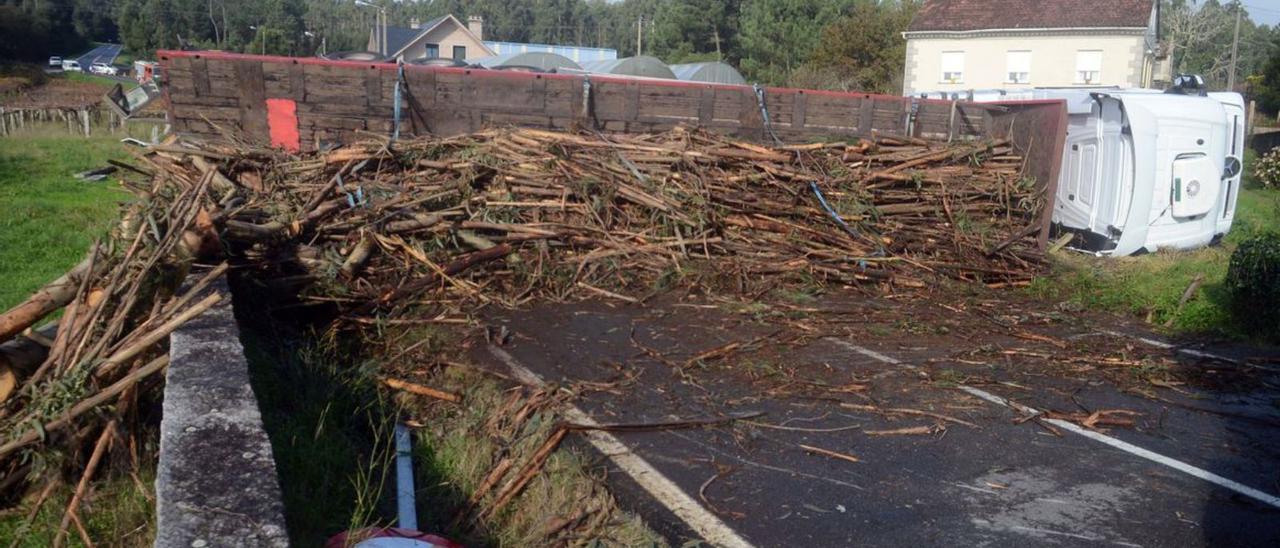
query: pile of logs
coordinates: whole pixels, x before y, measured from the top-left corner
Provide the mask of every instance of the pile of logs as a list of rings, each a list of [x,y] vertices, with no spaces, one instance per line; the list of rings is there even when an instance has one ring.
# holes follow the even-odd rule
[[[655,135],[609,137],[514,128],[451,138],[360,145],[302,158],[256,156],[229,148],[187,153],[202,162],[166,161],[160,169],[193,181],[213,164],[220,164],[213,185],[223,204],[224,239],[249,260],[281,274],[302,276],[330,294],[336,281],[346,298],[374,305],[392,304],[417,293],[436,290],[494,300],[600,295],[640,289],[696,260],[719,274],[739,278],[741,288],[768,275],[791,274],[840,283],[882,282],[919,287],[935,276],[1003,285],[1027,282],[1043,260],[1035,242],[1043,199],[1034,183],[1019,177],[1021,160],[1006,143],[967,143],[951,146],[894,140],[764,147],[682,129]]]
[[[1044,199],[1041,188],[1020,176],[1022,160],[1006,142],[964,142],[951,145],[901,139],[764,147],[680,127],[664,134],[619,136],[505,129],[455,137],[392,142],[372,136],[363,143],[300,157],[259,147],[171,142],[148,148],[122,170],[135,175],[121,182],[140,198],[127,206],[117,229],[76,268],[0,318],[0,494],[28,484],[39,448],[63,448],[73,455],[116,433],[164,368],[163,342],[173,329],[213,305],[217,298],[195,299],[199,286],[224,273],[226,265],[212,269],[198,286],[179,289],[192,263],[225,261],[291,288],[301,297],[337,303],[347,318],[383,317],[443,306],[464,313],[483,302],[514,306],[540,299],[605,298],[636,302],[662,287],[716,282],[714,287],[748,292],[794,281],[919,288],[941,278],[1003,285],[1027,283],[1044,261],[1036,241]],[[63,315],[48,329],[32,329],[59,309]]]

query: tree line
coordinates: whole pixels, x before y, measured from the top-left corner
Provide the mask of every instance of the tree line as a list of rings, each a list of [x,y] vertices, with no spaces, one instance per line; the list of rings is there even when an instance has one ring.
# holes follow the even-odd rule
[[[412,19],[423,21],[446,14],[484,17],[485,39],[615,48],[621,57],[642,53],[656,56],[669,63],[722,60],[739,67],[750,80],[768,84],[895,93],[900,90],[906,41],[901,36],[923,0],[427,0],[411,1],[367,0],[386,7],[392,25],[407,26]],[[70,54],[90,40],[120,41],[131,51],[144,56],[157,49],[188,47],[287,55],[314,55],[322,46],[331,51],[365,48],[377,9],[358,5],[355,0],[0,0],[0,58],[38,59],[53,54]],[[1227,82],[1238,2],[1162,0],[1161,38],[1177,72],[1201,73],[1219,88]],[[1255,23],[1244,11],[1241,17],[1237,81],[1264,95],[1273,88],[1280,97],[1280,81],[1266,80],[1268,62],[1280,53],[1280,30]]]

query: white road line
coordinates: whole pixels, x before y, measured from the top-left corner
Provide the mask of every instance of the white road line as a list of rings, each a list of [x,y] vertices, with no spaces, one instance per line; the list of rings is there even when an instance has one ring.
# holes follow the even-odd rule
[[[898,360],[867,348],[856,345],[842,339],[829,338],[827,339],[848,349],[863,355],[882,362],[895,365],[901,365],[907,368],[915,369],[916,365],[906,364]]]
[[[1081,427],[1073,423],[1057,419],[1042,419],[1054,426],[1171,468],[1280,509],[1280,498],[1186,463],[1148,450],[1118,439]],[[961,385],[959,389],[983,400],[1030,414],[1041,414],[1040,411],[977,388]],[[875,352],[842,340],[842,345],[865,355],[874,357]],[[901,363],[886,356],[881,361],[892,364]]]
[[[683,521],[706,541],[716,546],[750,548],[751,544],[725,523],[702,506],[677,485],[610,433],[592,430],[585,432],[585,437],[595,448],[612,461],[655,499]],[[504,363],[521,382],[536,386],[542,386],[546,383],[535,373],[520,363],[503,349],[489,344],[488,349],[491,354]],[[571,404],[565,412],[566,417],[573,422],[586,425],[597,425],[595,421],[578,407]]]
[[[1196,358],[1211,359],[1273,373],[1280,373],[1280,369],[1266,366],[1214,353],[1188,348],[1179,348],[1174,344],[1142,336],[1109,330],[1099,330],[1098,333],[1120,338],[1133,339],[1151,346],[1163,349],[1171,349],[1176,353],[1184,354]]]

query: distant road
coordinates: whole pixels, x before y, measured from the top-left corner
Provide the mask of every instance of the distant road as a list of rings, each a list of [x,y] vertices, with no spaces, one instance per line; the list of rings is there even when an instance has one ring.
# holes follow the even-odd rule
[[[111,64],[120,53],[122,49],[122,45],[118,44],[104,44],[98,46],[81,56],[75,59],[87,73],[90,65],[95,62],[101,62]]]

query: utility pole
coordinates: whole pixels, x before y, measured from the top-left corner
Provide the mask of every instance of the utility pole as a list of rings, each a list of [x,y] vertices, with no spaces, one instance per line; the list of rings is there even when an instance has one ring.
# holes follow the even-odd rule
[[[638,56],[642,54],[642,38],[644,18],[642,14],[639,17],[637,24],[637,35],[636,42],[637,46],[636,55]]]
[[[1228,80],[1228,91],[1234,91],[1235,87],[1236,72],[1237,64],[1239,35],[1241,19],[1241,15],[1243,10],[1243,4],[1238,0],[1235,5],[1236,11],[1236,16]]]
[[[388,21],[386,7],[382,5],[373,4],[366,0],[355,0],[355,5],[366,7],[370,7],[378,10],[375,17],[375,27],[373,31],[378,48],[378,53],[384,56],[388,54],[387,49],[387,29]]]

